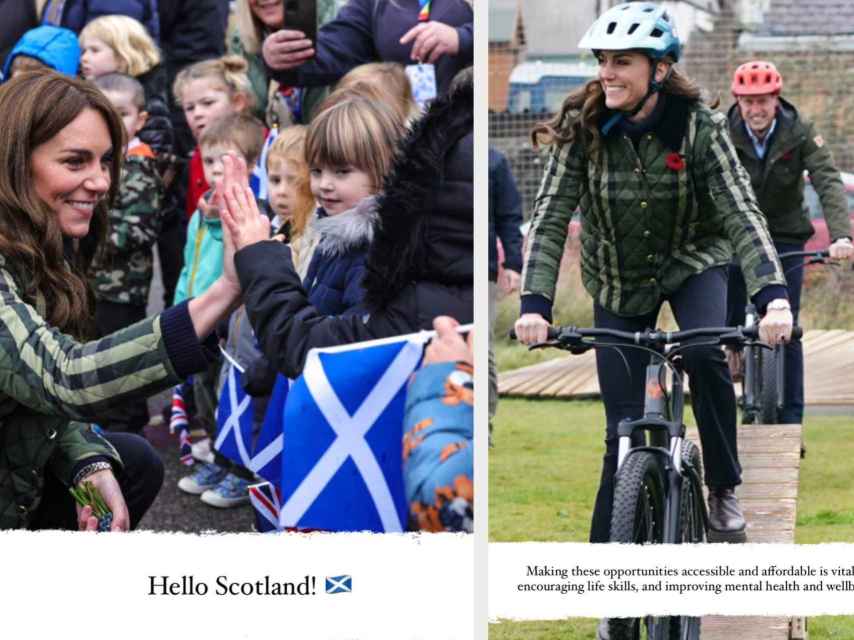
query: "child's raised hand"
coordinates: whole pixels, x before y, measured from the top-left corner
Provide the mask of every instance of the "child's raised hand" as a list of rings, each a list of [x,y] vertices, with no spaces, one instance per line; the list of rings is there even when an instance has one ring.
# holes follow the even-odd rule
[[[237,252],[250,244],[270,239],[270,221],[259,210],[253,192],[249,186],[247,169],[244,159],[227,153],[223,158],[223,173],[222,188],[223,206],[220,212],[222,221]]]

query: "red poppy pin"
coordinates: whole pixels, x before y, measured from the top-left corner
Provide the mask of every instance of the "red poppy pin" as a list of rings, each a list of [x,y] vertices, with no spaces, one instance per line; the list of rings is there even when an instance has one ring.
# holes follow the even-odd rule
[[[782,155],[781,159],[785,161],[788,161],[792,159],[793,155],[792,151],[788,151]]]
[[[676,152],[672,152],[666,157],[665,162],[666,166],[670,169],[674,171],[680,171],[684,169],[686,165],[684,158],[680,154]]]

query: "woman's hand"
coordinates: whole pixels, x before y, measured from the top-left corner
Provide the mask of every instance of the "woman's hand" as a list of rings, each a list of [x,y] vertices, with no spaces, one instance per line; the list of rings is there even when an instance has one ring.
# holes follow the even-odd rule
[[[505,268],[502,272],[498,282],[500,290],[505,296],[510,294],[519,289],[520,282],[521,278],[519,273],[513,270],[507,269]]]
[[[262,47],[262,53],[264,60],[269,67],[275,70],[287,70],[297,67],[307,60],[313,57],[315,53],[311,40],[307,39],[303,32],[291,30],[279,30],[269,35],[264,41]]]
[[[111,470],[101,470],[84,477],[81,482],[89,482],[97,489],[113,516],[110,532],[127,532],[130,527],[129,513],[119,485]],[[91,507],[81,507],[77,506],[78,524],[81,531],[97,531],[98,521],[92,513]]]
[[[531,345],[547,341],[548,335],[548,330],[551,325],[540,314],[532,313],[525,313],[516,322],[514,326],[518,342],[527,345]]]
[[[854,245],[850,239],[846,238],[840,238],[830,245],[829,250],[830,258],[836,260],[851,260],[854,256]]]
[[[430,64],[434,63],[443,55],[455,56],[459,51],[459,35],[456,29],[444,23],[432,21],[420,23],[408,31],[400,40],[401,45],[413,42],[410,58],[417,61]]]
[[[259,212],[253,192],[249,186],[246,165],[242,158],[226,154],[223,158],[224,176],[222,182],[222,190],[223,204],[220,214],[223,224],[235,251],[239,251],[247,246],[270,238],[270,220]]]
[[[772,346],[790,341],[793,324],[793,317],[789,308],[783,309],[769,309],[760,322],[759,327],[760,340]],[[784,303],[788,306],[788,301],[784,299],[771,301],[768,306],[769,308],[776,303]]]

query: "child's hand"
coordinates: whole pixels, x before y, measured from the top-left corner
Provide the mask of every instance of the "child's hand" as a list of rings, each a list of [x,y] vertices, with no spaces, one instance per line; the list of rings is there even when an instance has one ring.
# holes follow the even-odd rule
[[[457,331],[459,324],[457,320],[448,316],[439,316],[433,319],[433,326],[436,331],[436,335],[427,346],[423,360],[423,365],[445,362],[466,362],[473,365],[473,331],[469,333],[466,342]]]
[[[223,158],[224,177],[220,185],[223,198],[223,204],[220,214],[224,226],[237,252],[250,244],[270,239],[270,220],[260,213],[253,193],[248,183],[247,170],[244,160],[231,154],[226,154]]]

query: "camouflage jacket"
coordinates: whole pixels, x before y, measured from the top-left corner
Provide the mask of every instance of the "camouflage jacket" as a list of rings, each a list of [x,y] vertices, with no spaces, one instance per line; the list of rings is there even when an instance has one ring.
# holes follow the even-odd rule
[[[737,105],[733,105],[728,114],[730,133],[739,158],[749,175],[761,209],[766,216],[770,232],[775,241],[797,244],[805,242],[814,232],[804,200],[804,170],[808,171],[811,180],[819,196],[832,241],[852,234],[844,188],[839,172],[834,165],[830,150],[811,122],[801,119],[795,107],[781,98],[774,130],[764,159],[759,159],[746,130]]]
[[[153,273],[152,247],[159,235],[162,221],[162,209],[164,194],[163,186],[153,158],[138,156],[128,156],[125,161],[116,202],[109,212],[109,230],[108,241],[96,257],[90,269],[90,276],[97,299],[139,306],[146,306]]]
[[[581,210],[582,234],[581,268],[583,285],[598,304],[617,315],[632,316],[648,313],[692,275],[729,262],[734,250],[744,266],[750,296],[769,285],[783,285],[784,279],[771,239],[748,178],[730,142],[726,117],[696,102],[668,96],[662,119],[653,131],[642,136],[637,147],[618,127],[603,137],[598,161],[589,155],[582,142],[554,146],[534,206],[523,274],[522,312],[536,312],[550,319],[556,283],[570,219],[577,207]]]
[[[124,407],[129,397],[151,395],[175,384],[192,370],[201,368],[197,355],[199,343],[190,344],[192,351],[183,347],[172,336],[185,335],[189,320],[185,306],[172,309],[99,340],[83,344],[47,325],[44,319],[45,301],[39,294],[33,301],[22,290],[26,275],[15,276],[0,255],[0,529],[26,528],[40,503],[46,474],[51,473],[63,483],[70,484],[75,468],[94,456],[105,457],[120,465],[116,450],[85,423],[94,422]]]

